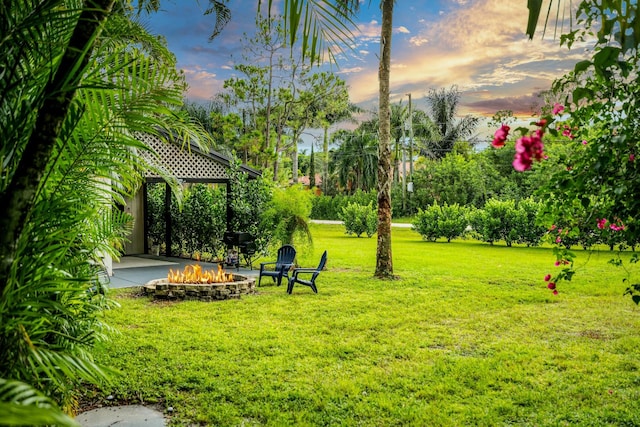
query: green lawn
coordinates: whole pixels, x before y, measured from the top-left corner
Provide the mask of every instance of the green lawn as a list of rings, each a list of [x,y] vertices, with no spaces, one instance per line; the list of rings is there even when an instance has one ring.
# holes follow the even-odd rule
[[[545,288],[544,275],[556,268],[550,249],[494,246],[468,241],[428,244],[410,229],[393,229],[394,268],[399,281],[373,280],[376,239],[346,237],[341,226],[313,225],[314,253],[300,260],[307,266],[316,264],[323,249],[329,250],[328,270],[319,277],[319,295],[299,286],[288,296],[284,287],[261,287],[259,294],[234,301],[157,303],[124,290],[114,294],[121,307],[107,313],[107,321],[118,330],[111,342],[98,349],[97,361],[118,369],[124,374],[102,393],[115,395],[117,401],[153,403],[174,408],[171,423],[178,425],[363,425],[367,426],[410,425],[640,425],[640,310],[623,294],[622,271],[607,264],[610,252],[591,255],[578,252],[578,272],[571,284],[561,286],[558,297]]]

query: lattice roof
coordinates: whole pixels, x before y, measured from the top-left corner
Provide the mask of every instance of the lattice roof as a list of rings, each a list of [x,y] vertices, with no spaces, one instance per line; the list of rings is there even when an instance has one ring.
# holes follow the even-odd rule
[[[143,154],[148,160],[169,172],[179,179],[188,180],[200,180],[223,181],[229,178],[227,171],[230,164],[230,159],[215,151],[205,152],[201,150],[195,144],[181,144],[180,141],[167,143],[156,136],[147,134],[137,136],[140,140],[156,152],[159,158],[148,153]],[[241,169],[254,178],[260,176],[260,172],[243,165]],[[148,171],[147,178],[160,178],[157,174]]]

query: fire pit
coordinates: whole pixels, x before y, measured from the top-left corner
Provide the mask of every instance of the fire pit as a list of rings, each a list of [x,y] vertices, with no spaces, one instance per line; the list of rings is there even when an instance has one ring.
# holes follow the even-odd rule
[[[170,270],[167,278],[151,280],[142,287],[146,295],[152,295],[157,299],[180,300],[194,300],[207,301],[239,298],[243,295],[255,293],[255,279],[232,273],[226,273],[219,264],[217,271],[211,270],[204,270],[199,264],[186,266],[183,271],[176,271]]]

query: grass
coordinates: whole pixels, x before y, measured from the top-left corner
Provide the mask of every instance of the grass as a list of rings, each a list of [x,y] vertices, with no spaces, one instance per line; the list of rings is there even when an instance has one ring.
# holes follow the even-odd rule
[[[640,425],[640,313],[629,297],[623,297],[622,271],[607,264],[610,253],[588,255],[578,251],[578,273],[571,284],[561,286],[558,297],[546,289],[542,276],[554,269],[551,249],[493,246],[471,241],[427,243],[409,229],[393,229],[394,269],[400,280],[382,281],[373,279],[376,239],[346,237],[341,226],[312,225],[315,251],[300,261],[305,265],[316,265],[323,249],[329,249],[329,269],[318,278],[319,294],[298,286],[289,297],[284,287],[261,287],[258,294],[233,301],[207,302],[157,303],[125,289],[114,294],[122,307],[106,313],[107,321],[120,332],[98,350],[95,359],[124,373],[101,392],[122,401],[152,403],[174,408],[171,418],[172,425],[361,425],[365,426],[446,425]]]

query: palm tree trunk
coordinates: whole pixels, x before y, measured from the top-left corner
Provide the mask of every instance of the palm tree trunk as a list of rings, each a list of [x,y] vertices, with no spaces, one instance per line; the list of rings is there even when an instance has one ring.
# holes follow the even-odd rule
[[[390,93],[390,64],[393,6],[395,0],[382,0],[381,53],[379,67],[379,148],[378,171],[378,216],[376,266],[375,277],[382,278],[393,278],[393,271],[391,237],[391,193],[392,173],[390,141],[391,140],[390,129],[391,112],[389,99]]]
[[[81,13],[57,70],[45,87],[43,92],[44,102],[38,112],[35,124],[10,183],[0,197],[0,273],[0,295],[2,295],[7,282],[6,278],[12,264],[17,245],[25,224],[34,205],[39,185],[51,157],[57,139],[93,50],[96,36],[116,0],[85,0]]]

